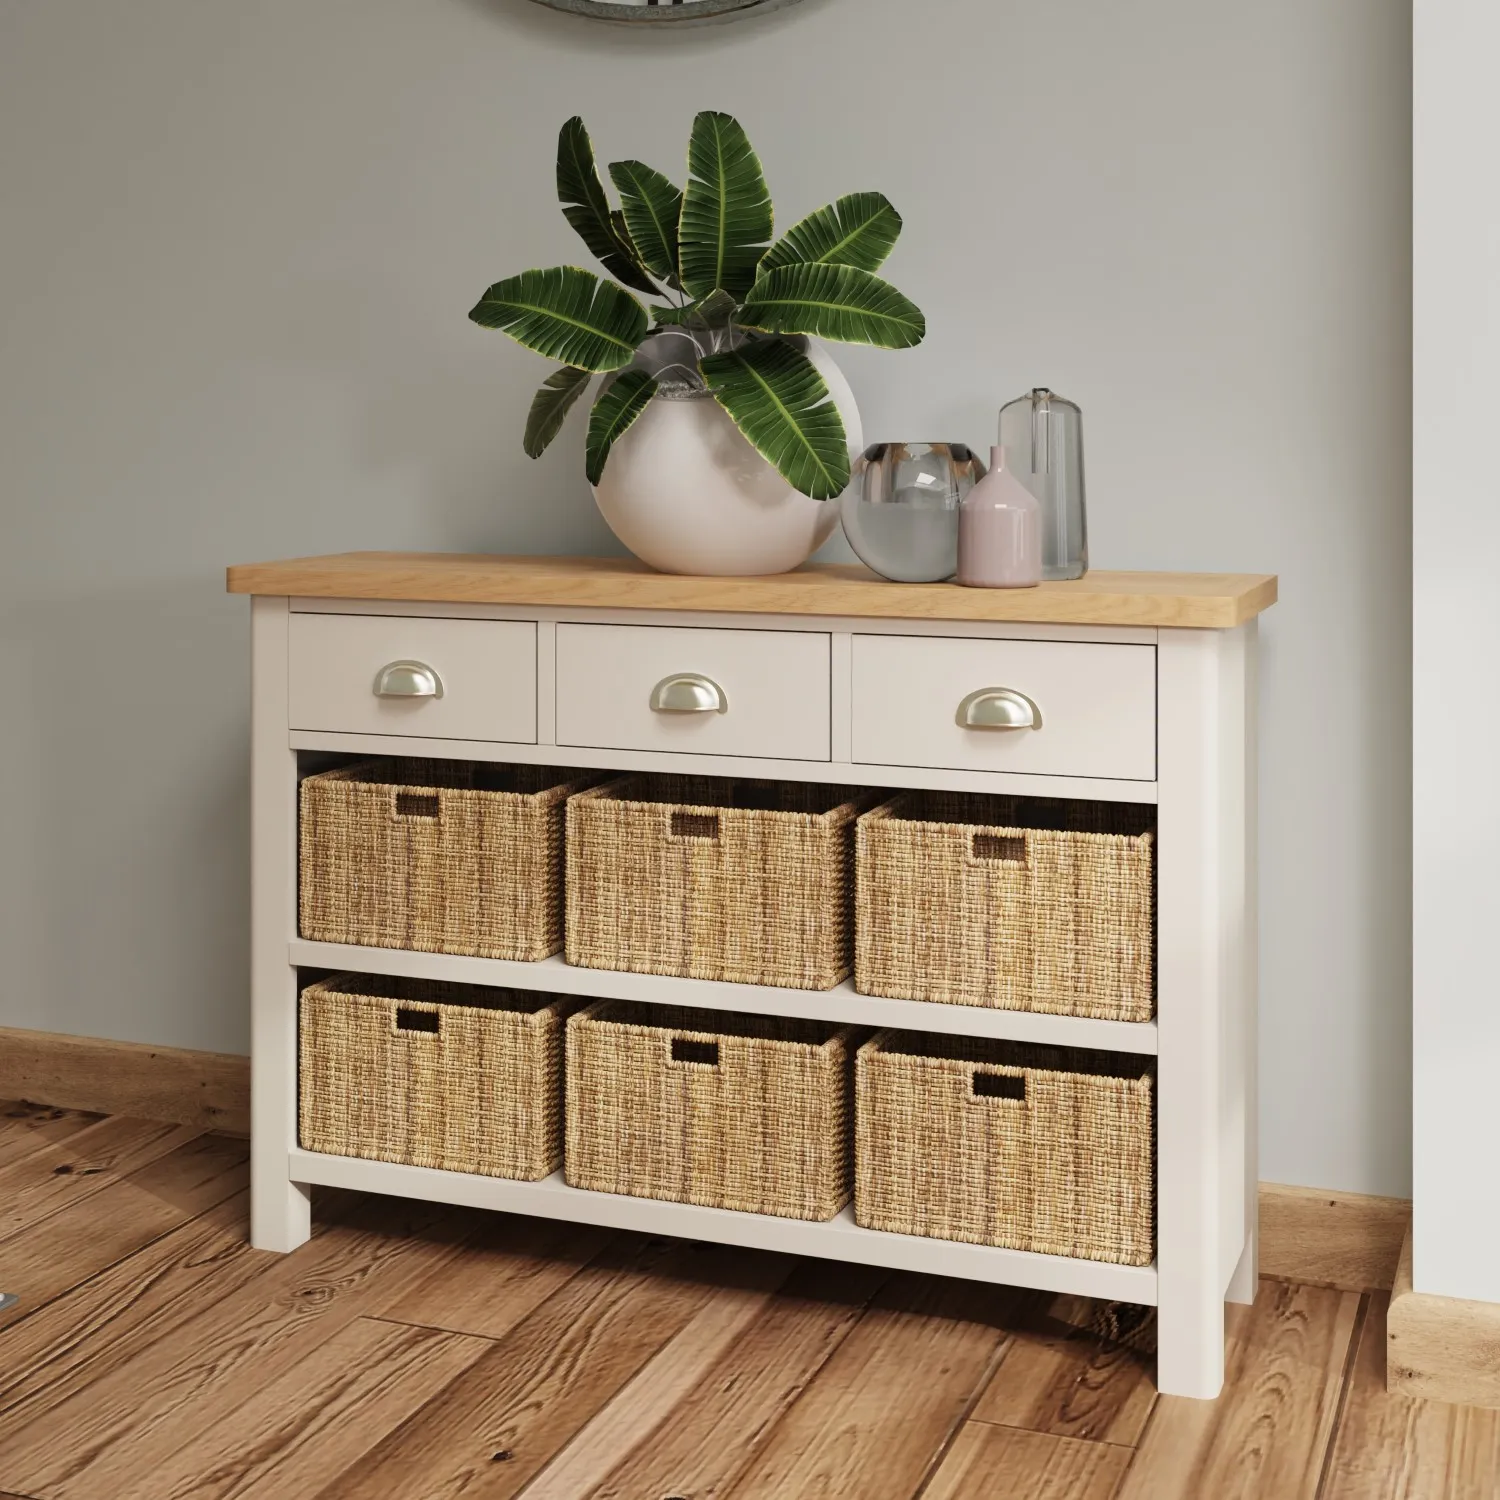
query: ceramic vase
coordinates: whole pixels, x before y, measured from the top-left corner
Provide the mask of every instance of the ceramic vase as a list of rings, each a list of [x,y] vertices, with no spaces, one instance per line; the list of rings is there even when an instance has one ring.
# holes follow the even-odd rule
[[[796,568],[829,538],[839,519],[839,500],[817,501],[793,489],[747,440],[712,395],[670,375],[694,368],[698,352],[690,335],[674,332],[655,335],[643,345],[638,364],[663,378],[663,388],[611,450],[594,498],[603,518],[620,541],[643,562],[662,572],[716,576],[773,575]],[[806,353],[828,386],[845,428],[852,460],[863,448],[862,425],[851,388],[824,346],[810,339]]]
[[[1042,575],[1042,513],[1039,501],[1010,469],[1007,449],[998,445],[992,447],[989,473],[966,495],[959,509],[959,544],[957,582],[968,586],[998,588],[1031,587],[1040,583]]]

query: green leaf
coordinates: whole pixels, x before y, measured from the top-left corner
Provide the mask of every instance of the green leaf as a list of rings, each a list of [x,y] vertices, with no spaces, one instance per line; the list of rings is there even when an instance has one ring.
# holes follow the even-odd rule
[[[629,363],[648,328],[645,310],[629,293],[583,269],[565,266],[539,270],[530,270],[492,285],[468,316],[477,323],[505,331],[525,347],[578,369],[597,372],[618,369]]]
[[[787,231],[768,251],[759,264],[759,276],[785,265],[821,263],[851,265],[869,272],[877,272],[895,244],[902,227],[901,217],[882,193],[872,192],[848,195],[806,217]]]
[[[690,321],[711,328],[723,328],[730,324],[739,306],[736,298],[722,289],[716,289],[693,304],[693,316]]]
[[[611,221],[611,212],[597,170],[591,142],[580,116],[574,116],[563,125],[559,134],[556,173],[557,192],[566,218],[594,255],[619,282],[652,295],[659,290],[635,262],[633,248],[620,240]]]
[[[680,221],[679,262],[682,286],[691,296],[700,297],[720,288],[741,297],[754,281],[756,267],[773,233],[773,208],[760,163],[739,123],[727,114],[705,111],[696,115],[689,145],[689,180],[684,197]]]
[[[678,229],[683,201],[683,193],[662,174],[639,161],[614,162],[609,168],[610,177],[620,194],[624,219],[641,263],[652,273],[672,285],[677,286]]]
[[[816,499],[830,499],[841,493],[850,480],[850,467],[845,429],[822,376],[806,356],[781,339],[751,342],[736,350],[700,359],[700,370],[711,391],[747,439],[794,488]]]
[[[735,298],[720,288],[706,296],[692,301],[679,308],[655,307],[651,309],[653,317],[658,325],[688,326],[707,329],[728,327],[739,305]]]
[[[609,215],[612,231],[624,257],[639,275],[641,281],[631,283],[655,296],[661,295],[660,289],[649,279],[639,252],[634,243],[622,211],[615,208]]]
[[[738,320],[742,326],[767,332],[809,334],[843,342],[904,349],[920,342],[925,334],[925,320],[919,308],[886,281],[851,265],[795,264],[773,270],[758,281],[740,309]]]
[[[538,458],[557,434],[568,412],[591,379],[590,371],[566,365],[548,378],[536,393],[526,423],[523,440],[524,452],[532,459]]]
[[[612,444],[634,423],[657,391],[657,381],[643,370],[626,370],[602,392],[591,411],[586,444],[586,471],[589,484],[596,485],[600,482]]]

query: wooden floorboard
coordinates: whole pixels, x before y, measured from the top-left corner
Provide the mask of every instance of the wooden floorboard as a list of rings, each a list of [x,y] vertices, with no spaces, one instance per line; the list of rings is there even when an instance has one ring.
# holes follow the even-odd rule
[[[246,1496],[290,1497],[316,1494],[493,1347],[488,1339],[358,1317],[267,1385],[249,1388],[235,1411],[226,1441],[225,1423],[198,1427],[190,1440],[159,1461],[116,1464],[117,1481],[106,1471],[83,1492],[112,1494],[119,1500],[240,1500]]]
[[[816,1378],[778,1424],[741,1479],[728,1492],[737,1500],[847,1495],[869,1500],[903,1500],[914,1493],[968,1411],[1007,1339],[1006,1320],[1026,1294],[1009,1289],[903,1274],[892,1278]]]
[[[490,1215],[476,1211],[467,1217],[472,1225],[461,1255],[450,1256],[428,1275],[409,1285],[385,1304],[380,1315],[386,1319],[496,1339],[503,1337],[616,1238],[614,1231],[563,1222],[506,1215]]]
[[[0,1318],[0,1500],[495,1500],[988,1500],[1500,1500],[1500,1415],[1385,1393],[1385,1293],[1305,1284],[1266,1279],[1255,1307],[1229,1310],[1227,1386],[1217,1403],[1156,1397],[1149,1331],[1083,1300],[671,1241],[540,1220],[319,1191],[313,1240],[289,1257],[248,1248],[245,1143],[177,1127],[0,1102],[0,1285],[23,1299]]]
[[[1227,1319],[1227,1378],[1224,1393],[1213,1402],[1163,1396],[1157,1400],[1119,1495],[1127,1500],[1315,1500],[1347,1370],[1361,1298],[1357,1293],[1263,1280],[1254,1307],[1230,1306]]]
[[[0,1338],[9,1325],[23,1321],[44,1305],[245,1188],[248,1176],[248,1152],[244,1142],[214,1137],[199,1137],[120,1181],[14,1235],[0,1244],[0,1285],[20,1301],[0,1314]]]
[[[48,1500],[119,1495],[160,1464],[162,1457],[212,1425],[231,1435],[246,1394],[275,1381],[359,1316],[377,1315],[425,1278],[435,1275],[484,1228],[482,1217],[425,1205],[370,1200],[355,1209],[348,1222],[330,1226],[295,1257],[259,1253],[261,1272],[233,1291],[201,1306],[172,1340],[158,1340],[86,1372],[87,1379],[65,1379],[44,1424],[0,1415],[0,1483],[42,1492]]]
[[[1494,1500],[1500,1493],[1500,1411],[1451,1405],[1387,1393],[1385,1375],[1386,1295],[1371,1296],[1327,1469],[1321,1500],[1363,1500],[1378,1495],[1383,1500]]]
[[[923,1500],[976,1500],[982,1496],[1014,1496],[1032,1500],[1112,1500],[1133,1456],[1127,1447],[969,1421],[963,1426],[928,1487],[922,1491]]]
[[[760,1283],[762,1256],[747,1251],[622,1237],[385,1441],[326,1488],[326,1500],[407,1500],[418,1494],[428,1500],[461,1496],[468,1500],[496,1500],[518,1494],[693,1316],[723,1281]]]
[[[788,1258],[768,1257],[747,1265],[737,1282],[715,1288],[693,1316],[576,1435],[525,1490],[527,1500],[573,1500],[594,1490],[617,1467],[621,1454],[629,1453],[690,1402],[721,1358],[769,1313],[776,1289],[786,1281],[795,1263]]]
[[[124,1117],[102,1119],[62,1141],[47,1144],[0,1171],[0,1242],[60,1211],[80,1203],[196,1138],[201,1132],[195,1128]]]
[[[1152,1357],[1131,1347],[1101,1340],[1090,1328],[1097,1320],[1087,1298],[1040,1296],[1024,1305],[1003,1358],[971,1414],[976,1420],[1058,1436],[1134,1446],[1139,1440],[1156,1400]]]
[[[653,1429],[634,1434],[632,1444],[587,1500],[638,1500],[644,1496],[718,1496],[726,1494],[788,1410],[828,1362],[858,1322],[868,1302],[890,1275],[876,1268],[816,1261],[801,1263],[772,1300],[765,1313],[707,1372],[692,1396]]]
[[[0,1171],[43,1146],[60,1142],[91,1124],[96,1123],[102,1116],[29,1103],[21,1100],[2,1100],[0,1104]]]
[[[43,1413],[67,1390],[87,1382],[100,1369],[124,1359],[129,1351],[174,1338],[202,1304],[223,1296],[265,1268],[262,1258],[247,1245],[248,1195],[243,1190],[131,1255],[109,1266],[0,1334],[0,1420],[17,1425],[44,1420]]]

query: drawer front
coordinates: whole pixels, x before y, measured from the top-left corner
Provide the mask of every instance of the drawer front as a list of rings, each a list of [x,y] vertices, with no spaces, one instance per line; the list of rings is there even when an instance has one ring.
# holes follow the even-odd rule
[[[1154,646],[922,637],[855,635],[853,642],[853,759],[863,763],[1150,781],[1156,777],[1156,725],[1155,650]],[[967,699],[1001,689],[1021,698],[984,697],[968,712],[973,718],[1025,717],[1029,699],[1041,719],[1039,728],[964,727],[958,720]]]
[[[830,636],[824,633],[629,626],[561,624],[557,629],[557,744],[571,746],[826,761],[830,756]]]
[[[289,709],[292,729],[525,743],[536,741],[536,625],[524,622],[293,613],[290,620]]]

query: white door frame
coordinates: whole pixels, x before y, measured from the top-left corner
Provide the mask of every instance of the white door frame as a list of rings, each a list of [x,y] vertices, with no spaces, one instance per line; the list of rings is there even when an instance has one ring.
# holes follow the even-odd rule
[[[1500,99],[1493,74],[1500,47],[1500,4],[1495,0],[1414,0],[1413,793],[1413,971],[1414,1285],[1417,1293],[1500,1302],[1500,1175],[1493,1156],[1500,1139],[1500,665],[1500,603],[1496,583],[1500,546]]]

